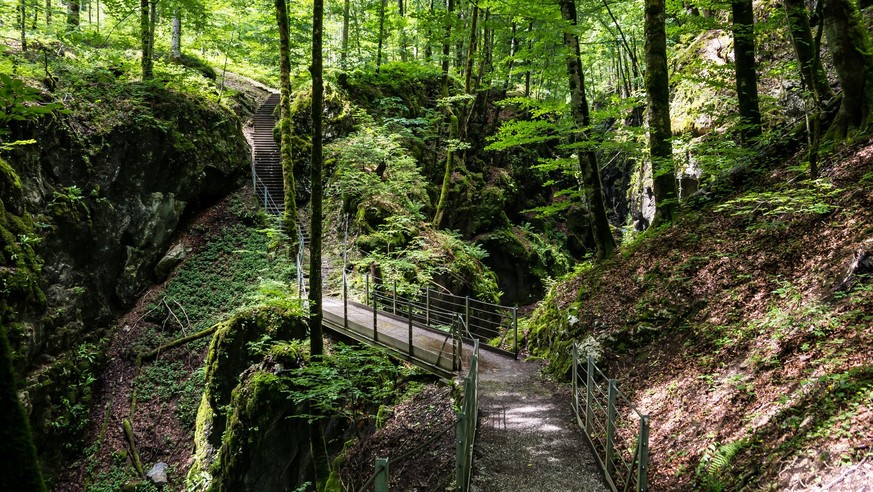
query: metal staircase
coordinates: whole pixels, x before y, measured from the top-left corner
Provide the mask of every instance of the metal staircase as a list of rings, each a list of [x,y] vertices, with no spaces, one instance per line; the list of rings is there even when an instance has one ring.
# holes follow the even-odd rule
[[[251,138],[253,156],[252,163],[252,175],[255,192],[267,213],[280,214],[284,212],[284,180],[280,155],[280,150],[273,137],[273,130],[276,125],[275,110],[280,101],[280,94],[272,93],[253,115],[253,127]]]

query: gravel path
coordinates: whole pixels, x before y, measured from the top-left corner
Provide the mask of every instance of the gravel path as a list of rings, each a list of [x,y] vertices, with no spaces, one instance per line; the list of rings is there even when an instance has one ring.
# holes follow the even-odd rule
[[[608,490],[601,477],[601,473],[576,423],[570,404],[570,393],[541,378],[538,364],[508,360],[485,353],[480,371],[480,428],[475,447],[471,490],[481,492],[530,491],[557,492],[566,491],[583,492]]]

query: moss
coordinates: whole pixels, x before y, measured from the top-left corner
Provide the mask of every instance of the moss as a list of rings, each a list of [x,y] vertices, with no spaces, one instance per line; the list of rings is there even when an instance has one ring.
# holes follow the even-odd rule
[[[235,424],[234,409],[239,404],[234,401],[234,393],[240,385],[241,375],[251,366],[263,358],[264,354],[254,348],[259,346],[264,339],[282,341],[301,339],[306,336],[306,325],[301,313],[293,307],[278,305],[263,305],[244,309],[219,326],[211,342],[206,361],[205,388],[197,414],[195,425],[195,458],[186,480],[193,489],[200,490],[213,479],[216,465],[226,447],[222,437]],[[268,351],[268,358],[289,364],[305,353],[298,342],[280,343]]]

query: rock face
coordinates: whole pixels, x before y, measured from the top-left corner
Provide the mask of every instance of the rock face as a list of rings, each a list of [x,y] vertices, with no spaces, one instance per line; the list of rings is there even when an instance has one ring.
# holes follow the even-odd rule
[[[250,168],[250,152],[238,117],[217,105],[155,88],[136,93],[141,106],[127,109],[128,99],[102,102],[101,111],[88,114],[74,111],[38,126],[14,128],[13,138],[34,139],[39,143],[22,147],[10,156],[9,163],[21,180],[19,197],[10,205],[33,217],[37,253],[43,260],[40,283],[45,294],[45,303],[33,303],[17,311],[20,328],[9,334],[18,373],[28,379],[26,395],[37,446],[43,453],[44,464],[58,461],[52,450],[62,442],[76,442],[63,432],[82,433],[75,425],[46,425],[61,418],[73,419],[59,402],[87,405],[91,385],[65,380],[65,374],[98,374],[99,355],[83,362],[80,349],[86,342],[100,353],[100,342],[114,318],[134,301],[137,295],[172,268],[173,260],[167,252],[173,235],[183,218],[239,187]],[[160,269],[155,273],[156,264],[167,255]],[[39,365],[39,374],[28,371]],[[9,200],[4,186],[2,200]]]
[[[196,425],[194,462],[188,474],[186,490],[218,491],[255,490],[266,492],[291,490],[312,478],[308,422],[294,416],[306,413],[288,401],[288,381],[276,375],[298,363],[296,356],[283,353],[264,354],[252,349],[252,345],[266,336],[273,340],[288,340],[305,338],[307,325],[299,313],[279,307],[263,307],[243,311],[219,326],[210,345],[207,358],[206,387],[198,413]]]

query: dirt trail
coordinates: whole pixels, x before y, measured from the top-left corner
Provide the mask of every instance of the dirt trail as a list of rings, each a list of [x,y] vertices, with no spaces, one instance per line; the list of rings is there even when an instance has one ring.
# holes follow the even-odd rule
[[[570,404],[570,392],[542,378],[538,364],[527,362],[517,362],[483,351],[480,369],[480,428],[475,447],[471,490],[481,492],[516,491],[583,492],[608,490],[601,477],[601,473],[575,421]]]

